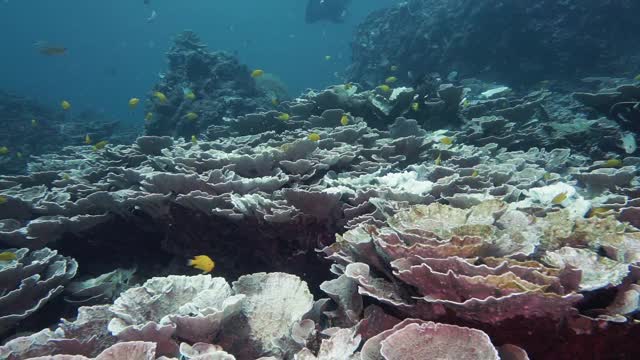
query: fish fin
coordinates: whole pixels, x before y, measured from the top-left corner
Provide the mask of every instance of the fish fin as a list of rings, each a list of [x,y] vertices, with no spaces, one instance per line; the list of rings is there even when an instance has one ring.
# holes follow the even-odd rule
[[[193,266],[194,264],[194,259],[191,259],[187,261],[187,265],[189,266]]]

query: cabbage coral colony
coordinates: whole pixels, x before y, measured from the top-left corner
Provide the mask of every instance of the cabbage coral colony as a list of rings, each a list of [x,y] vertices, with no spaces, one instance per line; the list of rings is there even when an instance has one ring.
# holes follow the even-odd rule
[[[193,32],[178,35],[169,55],[170,70],[150,95],[146,133],[131,144],[69,145],[56,152],[32,156],[26,174],[0,176],[0,316],[0,359],[65,359],[65,354],[77,359],[579,359],[630,359],[640,356],[635,339],[640,339],[640,164],[635,143],[640,85],[629,78],[587,79],[576,92],[550,86],[517,90],[476,79],[458,80],[457,75],[425,77],[420,86],[412,86],[399,75],[371,71],[370,55],[357,52],[353,81],[277,102],[270,100],[282,91],[276,81],[262,83],[233,57],[206,50]],[[362,24],[356,38],[364,42],[365,29],[409,11],[418,17],[421,2],[411,1],[372,16]],[[216,100],[225,91],[235,91],[235,106]],[[373,37],[369,43],[384,49],[386,42]]]

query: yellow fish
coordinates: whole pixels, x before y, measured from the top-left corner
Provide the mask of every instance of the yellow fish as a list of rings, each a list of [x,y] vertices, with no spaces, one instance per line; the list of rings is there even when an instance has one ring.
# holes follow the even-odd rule
[[[275,106],[279,105],[279,101],[278,98],[272,98],[271,101],[272,105]]]
[[[434,162],[436,166],[440,166],[442,162],[442,160],[441,153],[439,153],[437,158],[436,158]]]
[[[1,146],[3,147],[0,147],[0,155],[7,155],[9,153],[9,149],[5,146]]]
[[[215,263],[211,258],[206,255],[200,255],[196,256],[192,259],[188,261],[188,266],[191,266],[195,268],[203,271],[203,273],[207,273],[211,272],[214,268],[215,267]]]
[[[257,78],[263,75],[264,75],[264,71],[260,69],[257,69],[252,71],[251,76],[253,78]]]
[[[479,174],[478,170],[474,170],[471,176],[474,177],[480,176],[479,175]]]
[[[197,137],[194,135],[192,135],[191,138],[191,143],[193,144],[197,144],[198,142]]]
[[[185,90],[184,92],[184,96],[187,100],[191,100],[192,101],[196,99],[196,96],[194,92],[190,90]]]
[[[607,160],[606,160],[603,166],[604,167],[611,168],[620,167],[623,165],[623,161],[619,159],[609,159]]]
[[[418,102],[415,102],[411,103],[411,109],[415,112],[419,111],[420,107],[419,103]]]
[[[104,140],[97,143],[93,146],[93,150],[96,151],[100,150],[105,148],[108,143],[108,141]]]
[[[445,145],[449,145],[453,144],[454,140],[452,138],[448,137],[444,136],[446,137],[444,137],[440,139],[440,143],[441,143]]]
[[[552,178],[552,174],[548,172],[547,172],[543,175],[543,179],[546,181],[550,180]]]
[[[8,202],[8,199],[6,197],[2,196],[0,196],[0,205],[4,204]]]
[[[16,260],[17,258],[16,254],[12,252],[4,252],[0,253],[0,261],[9,261]]]
[[[308,135],[308,139],[311,141],[316,142],[320,140],[320,135],[316,133],[312,133]]]
[[[324,57],[325,61],[329,61],[333,58],[329,55],[327,55]]]
[[[560,204],[568,198],[566,197],[568,197],[566,192],[562,192],[554,197],[551,202],[556,205]]]
[[[345,90],[350,90],[353,86],[354,85],[350,82],[345,84],[344,85]]]
[[[277,116],[277,119],[284,121],[286,121],[290,119],[290,115],[286,113],[281,113],[281,114]]]
[[[465,98],[462,102],[462,107],[466,109],[466,108],[470,106],[470,102],[469,100]]]
[[[140,100],[141,99],[133,97],[135,98],[131,98],[128,103],[129,107],[132,109],[136,108],[140,101]]]
[[[283,144],[279,147],[281,151],[286,152],[290,150],[292,146],[290,143],[287,143]]]
[[[65,180],[70,180],[71,178],[69,174],[65,173],[62,174],[62,179]]]
[[[197,119],[198,118],[198,114],[194,112],[190,112],[185,115],[185,117],[186,119],[192,121]]]
[[[65,111],[67,111],[71,109],[71,104],[67,100],[63,100],[61,103],[61,108]]]
[[[385,83],[388,84],[392,84],[396,82],[398,80],[397,77],[393,76],[392,76],[385,78]]]
[[[153,93],[153,96],[161,103],[165,103],[167,102],[167,98],[166,95],[161,92],[156,91],[156,92]]]
[[[342,115],[340,122],[343,126],[347,126],[349,123],[349,116],[347,114],[343,114],[345,115]]]
[[[32,127],[36,127],[37,125],[37,121],[34,119],[31,120],[31,125]]]
[[[638,74],[638,75],[634,77],[635,82],[636,81],[640,81],[640,74]]]
[[[17,152],[16,155],[17,158],[20,159],[24,156],[23,155],[21,152]]]
[[[87,145],[90,145],[92,142],[92,140],[89,134],[86,134],[84,139],[84,143]]]
[[[390,69],[390,71],[394,72],[398,70],[398,66],[394,65],[391,65],[389,69]]]
[[[386,93],[391,91],[391,87],[390,86],[386,84],[381,84],[383,85],[379,85],[377,88],[383,92],[385,92]]]
[[[587,217],[592,218],[590,217],[600,216],[605,214],[612,210],[611,209],[600,207],[596,207],[598,208],[593,208],[588,212]]]
[[[153,118],[153,114],[152,112],[148,112],[145,116],[145,121],[151,121]]]

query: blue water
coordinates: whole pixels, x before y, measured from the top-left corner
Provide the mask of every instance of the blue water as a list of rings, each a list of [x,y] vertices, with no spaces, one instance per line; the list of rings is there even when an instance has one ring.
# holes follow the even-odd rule
[[[86,109],[100,112],[123,121],[140,121],[142,110],[132,113],[127,107],[127,100],[132,97],[144,98],[166,67],[165,54],[174,35],[185,29],[195,30],[211,50],[224,50],[237,53],[241,61],[251,68],[261,68],[280,77],[287,84],[292,96],[309,87],[318,88],[342,81],[335,76],[343,72],[350,61],[350,43],[355,26],[373,9],[391,5],[399,0],[353,0],[347,22],[338,25],[327,23],[309,25],[304,23],[305,0],[151,0],[151,7],[144,6],[142,0],[0,0],[0,36],[2,47],[0,59],[0,89],[32,97],[57,108],[61,100],[66,99],[72,103],[75,111]],[[39,54],[33,46],[38,40],[69,48],[67,55],[49,57]],[[146,22],[152,8],[159,14],[153,23]],[[328,54],[332,60],[324,60]]]

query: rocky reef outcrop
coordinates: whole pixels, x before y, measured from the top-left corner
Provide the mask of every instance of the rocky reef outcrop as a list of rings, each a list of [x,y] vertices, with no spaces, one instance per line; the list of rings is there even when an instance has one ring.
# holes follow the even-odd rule
[[[352,80],[375,87],[391,74],[409,83],[434,72],[446,75],[455,71],[464,77],[474,76],[515,85],[529,84],[547,79],[573,79],[596,74],[635,74],[639,71],[637,61],[640,39],[631,36],[640,25],[640,20],[634,15],[640,11],[640,4],[633,1],[598,0],[540,1],[533,2],[515,1],[409,0],[389,9],[373,12],[359,27],[352,45],[354,63],[351,70]],[[395,74],[389,69],[399,69]]]
[[[235,117],[253,112],[260,108],[273,108],[272,102],[286,99],[286,90],[283,84],[267,73],[268,80],[262,79],[256,80],[251,77],[251,70],[239,62],[237,58],[226,52],[209,52],[194,32],[186,31],[177,36],[167,55],[169,69],[159,83],[155,85],[149,96],[149,102],[146,108],[146,116],[145,132],[149,135],[168,135],[189,138],[204,131],[208,126],[221,123],[224,118]],[[161,93],[163,97],[157,97],[155,93]]]

